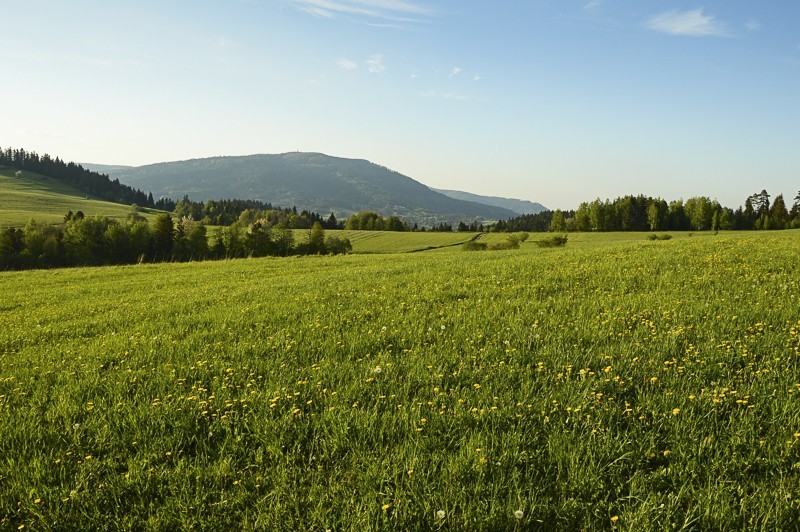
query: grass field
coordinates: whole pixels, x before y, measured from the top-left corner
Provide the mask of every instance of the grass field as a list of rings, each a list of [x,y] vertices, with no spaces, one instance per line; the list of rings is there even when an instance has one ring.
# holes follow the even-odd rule
[[[62,222],[67,211],[83,211],[86,216],[102,215],[110,218],[123,219],[130,213],[132,207],[94,199],[87,199],[86,194],[50,178],[26,172],[19,178],[15,176],[15,169],[0,169],[0,226],[23,227],[31,219],[52,223]],[[145,208],[143,215],[148,216]]]
[[[800,514],[800,231],[690,237],[656,242],[580,235],[560,249],[540,249],[528,242],[517,251],[451,252],[290,258],[0,273],[0,529],[220,530],[530,530],[796,530]]]

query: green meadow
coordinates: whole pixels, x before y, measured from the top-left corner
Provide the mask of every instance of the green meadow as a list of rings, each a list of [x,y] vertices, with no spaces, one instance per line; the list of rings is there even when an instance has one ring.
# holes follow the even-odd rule
[[[800,231],[688,235],[651,243],[642,235],[570,235],[566,248],[539,249],[535,234],[517,250],[465,252],[458,247],[420,253],[275,258],[0,273],[0,530],[795,530],[800,515]]]
[[[0,226],[23,227],[31,218],[41,222],[54,223],[62,222],[67,211],[81,211],[90,216],[99,215],[117,219],[125,219],[131,211],[131,207],[87,197],[86,193],[80,191],[51,178],[23,171],[21,177],[17,177],[14,169],[0,168]],[[141,214],[148,216],[148,210],[144,209]]]

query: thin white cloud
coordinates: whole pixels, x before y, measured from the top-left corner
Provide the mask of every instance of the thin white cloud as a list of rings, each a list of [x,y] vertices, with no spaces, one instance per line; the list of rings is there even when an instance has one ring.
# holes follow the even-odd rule
[[[476,75],[473,77],[473,81],[476,82],[481,80],[481,76],[480,75]]]
[[[468,101],[472,98],[453,92],[440,93],[434,90],[429,90],[418,94],[422,97],[427,98],[442,99],[456,101]]]
[[[672,35],[689,36],[727,36],[728,32],[725,24],[718,22],[714,16],[710,15],[704,15],[702,8],[682,12],[673,10],[656,15],[652,17],[647,21],[646,26],[653,30]]]
[[[591,11],[601,7],[603,5],[603,1],[601,0],[592,0],[585,4],[582,9],[585,11]]]
[[[379,19],[410,22],[419,21],[408,17],[427,17],[433,15],[434,11],[415,2],[404,0],[284,0],[306,12],[315,16],[330,18],[340,15],[350,15],[359,16],[371,19]]]
[[[462,68],[455,66],[451,71],[451,77],[453,77],[459,75],[463,70]]]
[[[358,69],[358,64],[350,59],[345,58],[341,58],[337,60],[337,65],[344,70],[350,71]]]
[[[756,31],[760,30],[762,26],[761,25],[758,21],[751,19],[752,20],[748,20],[745,26],[749,31]]]
[[[386,67],[383,60],[383,56],[380,54],[375,54],[365,61],[367,69],[370,73],[377,74],[384,72],[386,69]]]

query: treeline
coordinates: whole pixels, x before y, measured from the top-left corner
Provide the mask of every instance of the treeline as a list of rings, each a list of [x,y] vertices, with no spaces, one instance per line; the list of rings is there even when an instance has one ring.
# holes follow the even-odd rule
[[[419,227],[416,223],[412,226],[403,220],[394,215],[385,218],[379,214],[372,211],[362,211],[348,217],[346,221],[342,224],[342,228],[349,230],[393,231],[402,232],[453,232],[453,225],[444,222],[434,225],[431,228]],[[461,226],[468,227],[462,223],[459,227],[459,231],[462,231]]]
[[[211,243],[204,224],[186,217],[175,222],[169,214],[158,215],[150,222],[134,211],[122,222],[105,217],[85,217],[80,211],[76,213],[69,212],[62,223],[54,225],[32,220],[23,229],[11,228],[0,228],[0,270],[131,264],[145,262],[193,261],[248,257],[281,256],[304,254],[332,254],[347,253],[353,249],[348,239],[325,235],[322,225],[318,222],[313,224],[303,242],[295,242],[294,231],[283,226],[271,224],[267,219],[258,219],[246,225],[238,221],[222,229]]]
[[[782,194],[770,201],[771,197],[765,189],[746,198],[743,206],[735,210],[721,206],[718,202],[707,197],[694,197],[684,201],[678,200],[667,203],[664,199],[644,196],[626,196],[613,200],[582,202],[576,211],[565,211],[557,210],[522,216],[499,222],[493,225],[489,230],[510,232],[521,231],[555,232],[659,231],[672,230],[676,231],[733,230],[767,230],[800,228],[800,191],[795,198],[792,206],[789,210]]]

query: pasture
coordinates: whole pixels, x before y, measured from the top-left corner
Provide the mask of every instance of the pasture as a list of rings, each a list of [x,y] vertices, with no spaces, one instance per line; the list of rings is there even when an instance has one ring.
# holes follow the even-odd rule
[[[571,235],[566,248],[540,249],[529,240],[518,250],[467,253],[454,246],[450,252],[281,258],[0,273],[0,529],[46,530],[99,529],[123,530],[254,529],[291,530],[732,530],[792,530],[800,518],[800,231],[724,234],[650,242],[643,236]]]
[[[64,221],[64,215],[69,211],[81,211],[90,216],[99,215],[117,219],[125,219],[131,211],[132,207],[95,199],[90,199],[82,192],[51,178],[23,171],[21,177],[16,177],[16,169],[0,169],[0,227],[23,227],[31,219],[54,224]],[[143,209],[142,215],[149,217],[149,210]]]

